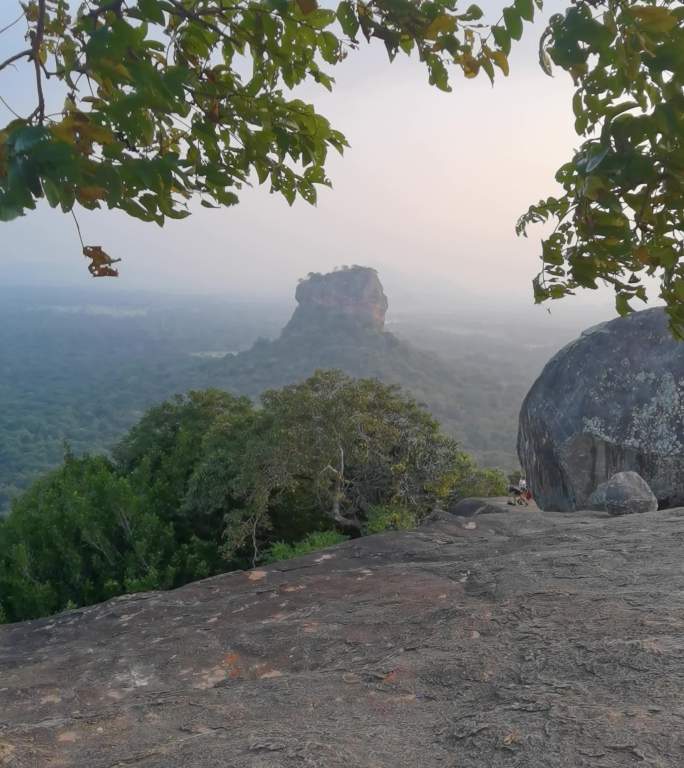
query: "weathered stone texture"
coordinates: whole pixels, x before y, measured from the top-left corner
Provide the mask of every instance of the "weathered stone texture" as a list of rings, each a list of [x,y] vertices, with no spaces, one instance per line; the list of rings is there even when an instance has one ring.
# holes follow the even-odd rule
[[[5,768],[420,768],[679,768],[684,762],[684,557],[684,510],[612,518],[598,513],[571,516],[509,508],[505,513],[443,520],[421,530],[374,536],[261,570],[228,574],[166,593],[140,594],[28,624],[0,627],[0,764]]]
[[[489,499],[469,497],[461,499],[447,506],[447,511],[454,516],[470,517],[474,517],[485,514],[501,513],[501,507]],[[502,503],[506,503],[505,497]]]
[[[313,274],[298,284],[295,295],[298,305],[292,317],[284,330],[285,334],[302,332],[309,333],[313,331],[322,332],[330,325],[339,326],[340,322],[369,328],[379,332],[383,331],[388,301],[376,271],[372,268],[357,266],[325,274]]]
[[[614,474],[608,481],[599,485],[590,498],[589,505],[591,509],[605,511],[614,516],[657,511],[658,507],[658,502],[645,480],[635,472],[627,471]]]
[[[568,511],[585,508],[593,491],[617,472],[632,470],[642,476],[652,489],[662,507],[684,505],[684,345],[671,336],[663,309],[650,309],[591,328],[552,358],[526,397],[521,410],[517,452],[539,507],[547,510]]]

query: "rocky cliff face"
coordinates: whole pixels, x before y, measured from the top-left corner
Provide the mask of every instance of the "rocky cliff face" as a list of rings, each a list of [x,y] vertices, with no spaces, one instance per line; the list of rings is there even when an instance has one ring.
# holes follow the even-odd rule
[[[459,409],[467,397],[466,386],[455,376],[455,369],[435,355],[403,341],[384,329],[388,301],[376,271],[366,267],[354,267],[323,275],[312,275],[306,280],[300,282],[296,290],[297,308],[278,338],[271,341],[261,339],[250,349],[233,356],[206,363],[206,377],[201,386],[215,386],[256,398],[266,389],[283,386],[305,379],[319,369],[338,369],[356,378],[377,378],[385,383],[401,385],[411,394],[430,405],[430,394],[438,393],[442,409],[445,402],[453,403],[452,410]],[[441,410],[437,407],[434,412],[439,419]]]
[[[668,329],[666,315],[661,308],[636,313],[589,329],[580,338],[563,349],[549,362],[527,396],[521,410],[518,443],[519,457],[536,500],[543,509],[565,511],[585,508],[593,491],[617,472],[635,471],[647,481],[662,507],[684,505],[684,343],[674,340]]]
[[[350,326],[360,326],[379,332],[383,331],[388,302],[376,271],[370,268],[357,266],[326,274],[312,274],[297,286],[295,297],[298,305],[283,334],[299,333],[337,328],[343,329]]]
[[[681,555],[684,520],[682,510],[610,518],[599,513],[571,516],[520,510],[471,518],[450,517],[421,530],[373,536],[260,570],[227,574],[165,593],[138,594],[47,619],[0,628],[0,765],[4,768],[390,768],[626,768],[630,766],[681,767],[684,672],[684,560]]]

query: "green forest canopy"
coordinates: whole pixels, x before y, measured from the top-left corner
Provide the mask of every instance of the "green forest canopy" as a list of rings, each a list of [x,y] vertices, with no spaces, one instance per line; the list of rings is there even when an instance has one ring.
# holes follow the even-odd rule
[[[14,502],[9,516],[0,522],[0,620],[14,621],[39,617],[67,608],[91,604],[127,592],[173,587],[227,570],[251,566],[389,527],[412,527],[438,504],[470,495],[494,495],[506,493],[506,478],[498,471],[479,469],[451,438],[446,437],[428,413],[399,390],[371,379],[355,380],[335,371],[320,371],[304,382],[265,393],[259,410],[247,399],[216,390],[192,392],[150,409],[113,450],[111,459],[95,455],[78,458],[67,452],[63,465],[39,480]]]
[[[35,85],[35,109],[0,128],[0,220],[9,220],[34,208],[41,198],[69,213],[77,202],[86,209],[105,205],[157,224],[188,215],[187,201],[196,194],[209,207],[235,204],[242,184],[256,178],[292,203],[298,196],[314,204],[317,185],[329,185],[325,161],[330,148],[341,152],[347,142],[313,106],[293,96],[292,89],[307,80],[332,88],[331,69],[365,42],[381,41],[392,61],[398,54],[413,55],[426,67],[431,85],[450,91],[450,71],[458,70],[467,78],[508,74],[508,52],[542,4],[542,0],[514,0],[491,25],[476,4],[461,9],[454,0],[344,0],[326,8],[314,0],[94,0],[70,4],[65,0],[28,0],[16,22],[26,26],[25,43],[0,54],[0,70],[23,64],[31,68]],[[629,312],[632,298],[646,300],[644,276],[656,276],[676,334],[684,334],[684,262],[681,255],[684,218],[684,6],[677,0],[574,0],[563,14],[553,15],[540,41],[540,65],[550,75],[554,66],[570,74],[576,87],[572,103],[580,146],[556,174],[563,193],[533,205],[517,224],[523,235],[531,223],[552,222],[555,228],[542,242],[542,270],[534,282],[537,301],[559,298],[602,281],[614,287],[618,312]],[[111,258],[98,246],[83,246],[94,275],[116,275]],[[56,114],[48,112],[47,103],[60,105]]]
[[[258,336],[276,337],[289,315],[290,307],[265,301],[233,302],[228,298],[205,299],[199,307],[195,298],[143,295],[117,288],[103,304],[94,304],[90,285],[77,289],[0,287],[0,517],[10,510],[10,501],[40,476],[61,464],[66,440],[74,454],[107,453],[149,408],[180,392],[216,388],[257,398],[262,391],[301,381],[318,369],[339,369],[356,378],[377,378],[387,384],[396,384],[427,408],[441,427],[482,465],[512,471],[519,467],[515,446],[520,402],[550,356],[577,334],[579,324],[560,329],[550,324],[542,340],[528,343],[538,330],[535,320],[512,324],[505,307],[493,307],[481,318],[464,309],[457,314],[416,320],[403,316],[398,328],[401,337],[321,334],[298,347],[296,339],[287,344],[260,340],[250,351],[224,359],[204,356],[203,350],[218,356],[249,347]]]

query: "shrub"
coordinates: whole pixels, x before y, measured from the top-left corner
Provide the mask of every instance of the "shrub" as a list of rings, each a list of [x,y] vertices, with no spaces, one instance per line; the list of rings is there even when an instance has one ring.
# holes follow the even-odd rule
[[[415,512],[405,506],[397,505],[377,505],[370,508],[367,522],[365,528],[365,533],[372,534],[382,532],[388,530],[404,530],[416,527],[418,520]]]
[[[264,552],[263,563],[269,563],[296,558],[312,552],[327,548],[335,545],[347,540],[348,537],[335,531],[316,531],[309,534],[301,540],[292,544],[281,541],[275,542]]]

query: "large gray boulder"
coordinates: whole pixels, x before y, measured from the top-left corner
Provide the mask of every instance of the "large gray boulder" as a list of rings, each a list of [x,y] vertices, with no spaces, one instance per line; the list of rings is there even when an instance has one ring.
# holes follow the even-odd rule
[[[518,439],[518,454],[536,501],[545,510],[570,511],[585,508],[594,489],[617,473],[629,470],[637,472],[649,484],[661,507],[684,505],[684,345],[672,338],[664,311],[658,308],[640,312],[593,327],[563,349],[548,363],[528,394],[521,409]]]
[[[617,473],[606,482],[599,485],[590,498],[589,505],[591,509],[606,511],[610,514],[615,516],[638,513],[652,512],[658,510],[658,503],[657,499],[644,479],[638,473],[631,471]]]

